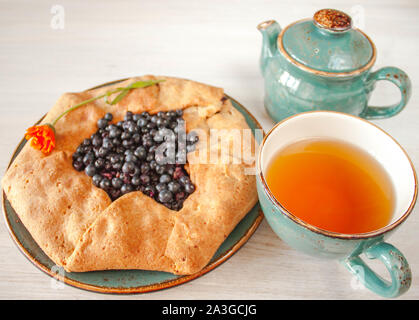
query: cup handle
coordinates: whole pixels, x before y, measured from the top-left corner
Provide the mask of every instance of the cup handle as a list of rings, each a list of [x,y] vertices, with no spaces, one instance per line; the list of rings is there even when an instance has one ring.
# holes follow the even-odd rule
[[[366,119],[376,119],[392,117],[401,111],[406,105],[411,95],[411,82],[409,78],[405,72],[398,68],[394,67],[384,67],[374,72],[370,73],[367,79],[366,84],[372,91],[376,82],[381,80],[385,80],[389,81],[393,83],[400,89],[401,95],[401,101],[397,104],[386,107],[379,107],[367,106],[362,115],[360,115]]]
[[[378,259],[383,262],[391,276],[391,282],[384,279],[377,274],[358,256],[350,257],[343,261],[345,265],[359,280],[366,288],[384,297],[393,298],[402,294],[408,290],[411,284],[412,276],[408,262],[402,253],[392,245],[385,242],[380,242],[366,249],[364,252],[369,259]]]

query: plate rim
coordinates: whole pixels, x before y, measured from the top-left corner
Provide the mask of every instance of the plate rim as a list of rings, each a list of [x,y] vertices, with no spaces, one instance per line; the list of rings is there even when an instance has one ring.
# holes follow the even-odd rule
[[[262,209],[259,207],[257,216],[252,224],[235,244],[221,256],[214,261],[210,263],[201,270],[193,274],[181,276],[175,279],[167,280],[157,283],[135,287],[105,287],[97,285],[87,284],[77,280],[71,279],[66,276],[58,276],[57,273],[53,272],[29,253],[25,248],[16,235],[8,217],[6,209],[6,201],[7,197],[2,187],[2,202],[3,216],[9,233],[14,243],[24,256],[35,266],[49,276],[76,288],[98,293],[115,294],[133,294],[146,293],[166,289],[180,285],[202,276],[211,271],[226,261],[236,253],[250,238],[255,232],[264,218]],[[236,103],[252,120],[256,125],[257,128],[262,130],[263,137],[266,135],[262,127],[255,117],[240,103],[229,95],[224,93],[226,97]],[[84,90],[88,91],[108,86],[131,78],[125,78],[112,81]],[[7,172],[13,161],[20,145],[24,142],[24,138],[22,138],[13,152],[10,160],[5,171]],[[34,124],[37,125],[44,119],[45,115]],[[248,213],[258,205],[258,201]],[[26,228],[18,218],[23,227]]]

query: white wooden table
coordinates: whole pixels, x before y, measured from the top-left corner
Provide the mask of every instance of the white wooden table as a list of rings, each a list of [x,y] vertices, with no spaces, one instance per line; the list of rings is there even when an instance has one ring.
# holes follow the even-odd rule
[[[0,172],[4,172],[11,155],[25,130],[49,110],[59,96],[66,91],[79,91],[115,79],[144,74],[170,75],[192,79],[224,88],[226,92],[247,107],[267,131],[274,124],[263,109],[263,82],[257,66],[262,38],[256,29],[257,23],[274,18],[283,26],[299,19],[312,16],[315,11],[331,5],[330,1],[311,0],[273,1],[98,1],[2,1],[0,8]],[[148,294],[124,296],[97,294],[70,287],[54,288],[50,278],[35,267],[19,252],[9,235],[4,222],[0,223],[0,298],[25,299],[283,299],[380,299],[360,286],[341,264],[306,256],[292,249],[275,235],[264,220],[257,231],[244,247],[224,264],[202,277],[180,286]],[[347,1],[333,1],[333,7],[356,15],[364,30],[374,41],[378,50],[378,58],[374,69],[388,65],[398,66],[408,73],[413,83],[413,95],[407,108],[395,118],[375,122],[399,141],[410,155],[415,165],[419,168],[419,43],[419,2],[413,0]],[[402,251],[409,260],[413,274],[413,283],[410,291],[399,299],[419,299],[419,248],[418,243],[419,215],[418,207],[390,241]],[[371,102],[379,106],[398,101],[399,93],[391,84],[379,83]],[[370,264],[387,277],[384,266],[374,261]]]

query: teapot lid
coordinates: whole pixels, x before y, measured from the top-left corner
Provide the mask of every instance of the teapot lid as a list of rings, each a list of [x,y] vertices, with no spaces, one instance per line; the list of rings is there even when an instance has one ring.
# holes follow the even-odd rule
[[[343,12],[332,9],[322,9],[315,13],[313,19],[307,19],[293,23],[283,30],[278,39],[278,46],[282,53],[293,63],[299,67],[313,73],[329,76],[355,74],[360,73],[373,65],[375,61],[376,55],[375,47],[371,40],[361,31],[352,27],[352,20],[350,16]]]

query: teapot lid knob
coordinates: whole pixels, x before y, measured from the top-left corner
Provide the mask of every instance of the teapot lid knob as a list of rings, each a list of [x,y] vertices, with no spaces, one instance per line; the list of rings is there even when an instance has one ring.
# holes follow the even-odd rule
[[[352,21],[351,17],[347,14],[341,11],[333,9],[321,9],[314,14],[313,21],[315,25],[319,28],[327,30],[334,33],[344,32],[350,30],[352,27]]]

